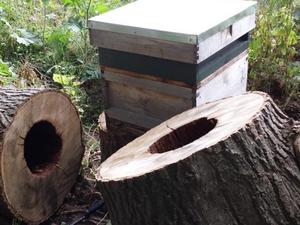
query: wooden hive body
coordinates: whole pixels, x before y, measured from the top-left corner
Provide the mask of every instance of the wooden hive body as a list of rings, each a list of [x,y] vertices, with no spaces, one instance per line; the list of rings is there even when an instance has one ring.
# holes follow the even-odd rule
[[[255,26],[255,13],[256,3],[251,1],[233,0],[226,1],[214,0],[205,1],[187,0],[183,5],[180,1],[162,0],[140,0],[99,16],[89,19],[89,26],[91,43],[99,49],[100,66],[106,86],[104,91],[107,117],[138,126],[147,130],[175,115],[198,105],[225,97],[237,95],[246,92],[248,63],[247,61],[249,33]]]

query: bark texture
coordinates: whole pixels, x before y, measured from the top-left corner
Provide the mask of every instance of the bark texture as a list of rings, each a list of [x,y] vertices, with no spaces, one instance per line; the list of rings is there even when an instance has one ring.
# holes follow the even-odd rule
[[[30,224],[38,224],[49,218],[58,208],[62,203],[65,196],[70,190],[74,183],[78,174],[84,149],[82,144],[81,135],[81,123],[76,109],[68,97],[64,94],[54,90],[36,89],[18,89],[0,88],[0,215],[14,216]]]
[[[29,100],[31,96],[43,90],[39,89],[30,89],[22,90],[1,88],[0,91],[0,143],[1,143],[3,139],[3,135],[6,129],[9,128],[14,116],[17,111],[19,107]]]
[[[273,102],[270,98],[266,98],[264,107],[252,120],[241,129],[214,145],[197,152],[186,158],[177,162],[143,175],[120,180],[101,180],[100,186],[112,220],[112,224],[117,225],[259,225],[300,225],[300,172],[293,146],[298,129],[295,121],[287,117]]]
[[[118,150],[138,137],[144,134],[146,131],[145,129],[132,124],[131,124],[108,117],[104,111],[99,118],[99,135],[101,142],[100,141],[101,155],[101,161],[104,161],[110,156]]]
[[[13,118],[17,111],[19,107],[29,100],[31,96],[43,90],[39,89],[32,89],[20,90],[4,88],[0,88],[0,158],[1,160],[2,145],[5,131],[9,128],[10,125],[13,120]],[[0,195],[0,214],[7,216],[11,215],[6,203],[5,202],[3,195]],[[0,191],[2,190],[1,181],[0,182]],[[1,175],[1,170],[0,172],[0,177]]]

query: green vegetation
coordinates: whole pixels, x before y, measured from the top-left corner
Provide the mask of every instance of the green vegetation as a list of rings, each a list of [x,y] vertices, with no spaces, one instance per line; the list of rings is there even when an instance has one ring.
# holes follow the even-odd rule
[[[128,0],[34,0],[0,0],[0,86],[7,86],[25,87],[32,86],[60,87],[73,98],[73,100],[77,105],[84,119],[88,121],[87,115],[92,113],[85,113],[88,109],[87,104],[89,100],[82,85],[86,81],[100,77],[98,62],[97,52],[89,43],[87,24],[87,20],[92,16],[103,13],[128,2]],[[101,109],[99,104],[96,114]]]
[[[295,99],[300,97],[300,90],[299,86],[300,82],[300,72],[299,51],[300,47],[299,42],[300,38],[299,33],[300,29],[299,24],[295,17],[295,0],[269,0],[267,1],[261,1],[259,7],[257,15],[257,27],[253,35],[249,53],[250,53],[249,61],[250,65],[250,80],[253,90],[262,90],[269,93],[274,97],[280,100],[280,103],[284,106],[288,104],[290,100]]]

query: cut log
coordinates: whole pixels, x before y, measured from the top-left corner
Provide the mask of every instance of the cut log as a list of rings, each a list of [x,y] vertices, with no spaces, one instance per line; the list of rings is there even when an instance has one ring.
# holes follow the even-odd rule
[[[143,134],[146,132],[146,129],[135,125],[118,120],[117,119],[109,118],[106,112],[103,112],[99,117],[99,133],[101,153],[101,162],[105,161],[105,160],[119,149]]]
[[[62,203],[66,195],[74,184],[78,174],[83,154],[83,150],[80,119],[76,109],[69,99],[65,94],[52,90],[28,89],[24,90],[8,89],[0,88],[0,208],[0,214],[8,214],[13,215],[21,220],[31,224],[38,224],[49,218],[58,208]]]
[[[102,163],[97,174],[101,190],[114,225],[244,225],[267,225],[300,224],[300,173],[294,149],[295,138],[297,135],[296,122],[285,115],[265,93],[255,92],[221,100],[192,109],[174,117],[149,131],[145,134],[122,148]]]

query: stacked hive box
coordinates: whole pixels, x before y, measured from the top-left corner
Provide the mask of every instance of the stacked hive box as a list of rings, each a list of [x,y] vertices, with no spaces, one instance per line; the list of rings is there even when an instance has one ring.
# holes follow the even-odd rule
[[[100,64],[104,79],[106,83],[105,97],[106,107],[106,115],[109,120],[116,120],[120,123],[126,123],[126,126],[134,125],[144,131],[177,114],[191,108],[210,101],[246,92],[248,63],[247,62],[248,34],[255,26],[255,11],[256,3],[251,1],[235,0],[222,1],[218,0],[187,0],[183,2],[178,0],[140,0],[100,16],[95,17],[89,20],[91,43],[99,48]]]

